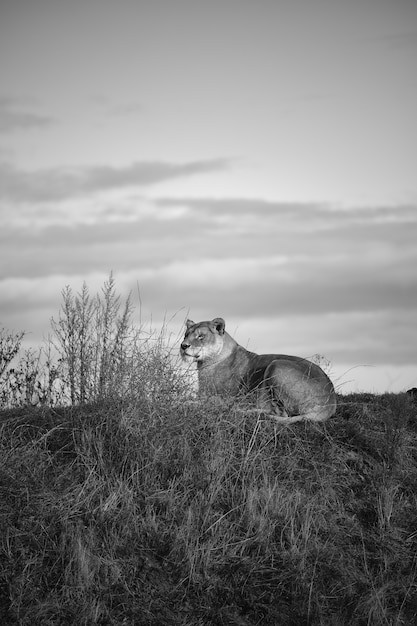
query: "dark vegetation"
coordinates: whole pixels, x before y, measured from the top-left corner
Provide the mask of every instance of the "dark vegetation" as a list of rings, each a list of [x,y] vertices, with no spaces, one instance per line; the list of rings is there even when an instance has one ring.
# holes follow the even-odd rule
[[[0,411],[0,624],[5,625],[169,625],[197,626],[409,625],[417,623],[417,413],[407,394],[355,394],[340,396],[337,415],[325,424],[300,423],[289,427],[215,402],[188,402],[162,351],[155,351],[150,343],[119,394],[111,384],[117,368],[103,365],[102,394],[68,406],[18,406]],[[73,394],[81,393],[79,377]]]

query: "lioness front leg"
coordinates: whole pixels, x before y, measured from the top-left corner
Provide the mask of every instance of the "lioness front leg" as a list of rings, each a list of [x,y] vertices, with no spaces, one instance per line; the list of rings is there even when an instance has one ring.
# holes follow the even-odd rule
[[[264,380],[259,390],[257,397],[257,409],[260,411],[272,416],[277,419],[282,418],[288,418],[289,416],[282,402],[275,395],[272,390],[268,381]]]
[[[262,383],[259,393],[258,407],[265,412],[272,418],[281,423],[292,423],[312,418],[309,411],[300,411],[299,401],[295,397],[293,384],[289,385],[282,375],[282,369],[278,367],[278,372],[273,362],[266,370],[266,376]]]

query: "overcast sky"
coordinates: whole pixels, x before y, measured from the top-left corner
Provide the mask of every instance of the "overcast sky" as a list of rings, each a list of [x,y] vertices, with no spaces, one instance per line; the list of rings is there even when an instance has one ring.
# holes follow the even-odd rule
[[[140,289],[142,320],[151,320],[156,327],[166,318],[175,336],[187,315],[196,321],[222,316],[234,338],[253,351],[326,356],[338,390],[400,391],[417,384],[417,2],[411,0],[91,0],[1,0],[0,17],[0,326],[28,332],[27,343],[35,346],[50,329],[49,319],[58,315],[62,288],[70,284],[76,292],[86,282],[94,294],[112,271],[121,295]]]

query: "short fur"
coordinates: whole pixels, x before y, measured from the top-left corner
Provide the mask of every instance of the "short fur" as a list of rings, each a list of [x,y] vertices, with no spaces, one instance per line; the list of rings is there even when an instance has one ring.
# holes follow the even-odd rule
[[[258,355],[243,348],[225,331],[225,321],[221,318],[216,318],[211,321],[196,323],[190,320],[186,321],[186,331],[180,350],[183,359],[197,362],[199,385],[199,392],[220,395],[235,395],[242,391],[249,392],[255,391],[257,400],[258,410],[271,414],[280,422],[293,422],[304,420],[323,421],[334,415],[336,408],[336,396],[333,385],[329,378],[319,366],[305,359],[294,356],[271,354]]]

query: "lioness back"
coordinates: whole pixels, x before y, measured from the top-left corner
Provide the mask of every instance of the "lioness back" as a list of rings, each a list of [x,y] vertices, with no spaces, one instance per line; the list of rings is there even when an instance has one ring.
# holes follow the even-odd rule
[[[336,396],[333,385],[326,373],[316,364],[300,357],[276,354],[259,355],[242,348],[225,330],[225,321],[221,318],[216,318],[211,321],[195,322],[187,320],[185,335],[180,350],[183,360],[196,362],[199,382],[199,392],[223,395],[235,395],[241,391],[256,392],[257,410],[271,414],[280,421],[291,422],[307,419],[317,421],[322,421],[334,415],[336,408]]]

